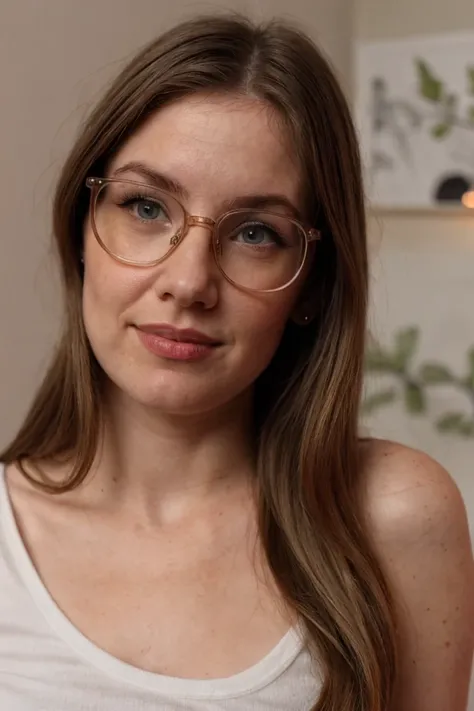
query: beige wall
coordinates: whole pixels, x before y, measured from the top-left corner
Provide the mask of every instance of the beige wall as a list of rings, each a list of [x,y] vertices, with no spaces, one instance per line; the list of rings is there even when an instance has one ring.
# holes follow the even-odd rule
[[[0,283],[0,381],[0,447],[14,433],[36,388],[48,358],[57,329],[60,310],[55,283],[55,272],[49,254],[49,214],[52,189],[61,161],[70,143],[76,127],[100,88],[117,70],[124,58],[171,23],[193,12],[217,9],[240,9],[258,16],[282,14],[296,18],[318,39],[348,83],[350,62],[351,0],[293,0],[289,14],[287,0],[255,1],[185,2],[161,0],[20,0],[0,3],[0,84],[2,88],[0,122]]]
[[[474,342],[474,217],[451,217],[438,215],[394,214],[372,218],[370,230],[371,240],[376,246],[373,262],[373,281],[371,327],[376,337],[387,342],[397,328],[418,323],[423,331],[420,359],[443,360],[461,374],[466,370],[465,353]],[[356,39],[360,40],[474,29],[474,2],[469,0],[357,0],[355,17]],[[407,416],[401,407],[394,407],[378,413],[368,422],[374,434],[399,440],[425,450],[444,464],[457,480],[467,502],[471,524],[474,530],[474,441],[441,436],[424,418],[418,419]],[[431,399],[434,416],[450,408],[457,409],[467,406],[463,400],[458,400],[447,390],[441,390]]]
[[[474,27],[474,3],[470,0],[356,0],[356,32],[359,38],[375,39],[401,37],[416,34],[436,33],[460,30]]]
[[[422,328],[423,335],[420,360],[440,359],[462,374],[466,370],[465,353],[469,345],[474,345],[474,217],[442,217],[435,215],[392,215],[371,219],[370,239],[375,246],[373,264],[371,328],[381,341],[389,341],[397,328],[418,323]],[[459,30],[474,30],[474,0],[360,0],[356,0],[356,35],[358,39],[376,39]],[[445,465],[457,481],[466,502],[472,531],[474,535],[474,440],[463,440],[439,435],[426,419],[410,417],[398,406],[379,412],[367,422],[374,435],[394,439],[425,450]],[[433,416],[451,409],[463,409],[467,404],[462,397],[457,398],[446,388],[433,396],[431,403]],[[471,685],[470,711],[474,711],[474,681]]]

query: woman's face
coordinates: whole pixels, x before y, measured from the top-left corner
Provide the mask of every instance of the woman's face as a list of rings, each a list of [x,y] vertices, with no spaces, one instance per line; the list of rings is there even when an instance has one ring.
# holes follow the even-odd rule
[[[85,231],[83,305],[85,326],[93,351],[112,384],[133,400],[171,414],[202,414],[227,405],[246,392],[271,361],[301,289],[301,278],[281,292],[256,294],[240,290],[226,280],[217,269],[211,248],[211,232],[203,226],[192,226],[176,250],[155,267],[131,267],[115,260],[97,243],[88,220]],[[301,180],[285,135],[271,109],[257,99],[223,96],[195,96],[180,100],[159,111],[125,143],[113,158],[106,177],[112,177],[120,170],[120,178],[147,183],[151,181],[136,167],[123,170],[128,163],[138,163],[164,176],[181,189],[180,201],[190,214],[217,219],[232,201],[257,195],[283,195],[297,210],[301,210]],[[215,344],[207,347],[177,346],[162,338],[168,326],[177,329],[192,329],[207,335]],[[275,209],[284,214],[286,209],[275,205]]]

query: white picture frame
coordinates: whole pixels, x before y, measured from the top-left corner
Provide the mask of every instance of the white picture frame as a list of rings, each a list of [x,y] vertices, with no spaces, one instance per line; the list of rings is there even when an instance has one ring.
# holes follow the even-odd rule
[[[369,208],[380,211],[438,211],[446,214],[464,209],[461,201],[462,187],[474,190],[474,32],[419,36],[390,40],[359,42],[356,47],[356,121],[359,133]]]

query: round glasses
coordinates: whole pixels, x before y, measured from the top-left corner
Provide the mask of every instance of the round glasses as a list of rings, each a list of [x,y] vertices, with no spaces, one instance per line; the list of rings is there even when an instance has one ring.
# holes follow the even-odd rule
[[[180,244],[191,226],[202,226],[212,231],[212,248],[217,267],[225,278],[237,287],[252,291],[269,292],[282,290],[294,282],[301,272],[307,256],[309,243],[320,238],[318,230],[305,228],[302,223],[285,215],[265,210],[240,208],[225,213],[216,220],[190,215],[173,195],[155,187],[130,180],[96,178],[90,177],[85,183],[91,190],[91,223],[94,234],[101,247],[113,258],[125,264],[141,267],[155,266],[168,257]]]

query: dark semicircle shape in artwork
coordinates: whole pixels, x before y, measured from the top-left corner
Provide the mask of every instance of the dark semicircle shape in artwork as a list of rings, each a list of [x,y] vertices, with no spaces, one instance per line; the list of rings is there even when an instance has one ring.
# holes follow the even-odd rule
[[[473,181],[464,175],[460,174],[450,174],[442,177],[435,189],[434,196],[436,203],[442,203],[449,202],[461,203],[463,195],[472,188]]]

